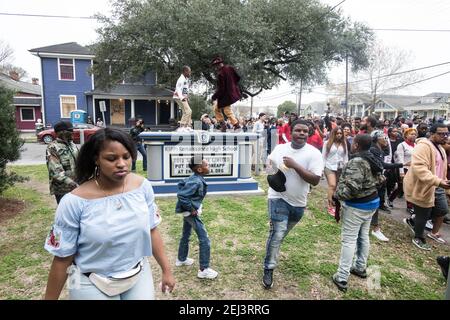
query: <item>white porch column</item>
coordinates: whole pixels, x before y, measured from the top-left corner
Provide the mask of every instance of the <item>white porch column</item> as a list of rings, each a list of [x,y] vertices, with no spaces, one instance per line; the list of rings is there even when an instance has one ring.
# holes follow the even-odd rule
[[[93,115],[92,119],[95,125],[97,122],[96,111],[95,106],[95,102],[96,100],[94,95],[92,96],[93,110]]]
[[[159,123],[159,116],[160,110],[159,112],[160,105],[158,101],[159,100],[154,100],[155,102],[155,125],[158,125]]]
[[[361,117],[364,117],[365,113],[365,106],[363,103],[362,110]]]
[[[398,116],[398,110],[396,110],[395,113],[395,117],[393,118],[397,118]]]
[[[133,99],[131,99],[131,118],[135,118],[135,100]]]
[[[175,108],[174,101],[172,98],[170,105],[170,118],[173,119],[175,118]]]
[[[380,118],[381,119],[385,120],[384,119],[384,111],[381,111]]]

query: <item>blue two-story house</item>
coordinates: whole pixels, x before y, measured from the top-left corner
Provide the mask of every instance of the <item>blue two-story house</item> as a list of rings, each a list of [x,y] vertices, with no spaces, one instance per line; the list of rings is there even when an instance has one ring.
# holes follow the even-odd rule
[[[82,46],[75,42],[65,43],[28,50],[34,55],[40,58],[42,86],[42,115],[44,123],[52,125],[61,120],[69,120],[71,110],[84,110],[95,122],[99,117],[107,126],[128,127],[132,126],[133,118],[143,118],[145,123],[148,127],[167,124],[178,115],[178,109],[172,98],[173,92],[169,90],[156,87],[156,73],[148,72],[139,82],[118,84],[109,90],[96,89],[94,76],[89,71],[94,62],[95,57],[89,48]]]

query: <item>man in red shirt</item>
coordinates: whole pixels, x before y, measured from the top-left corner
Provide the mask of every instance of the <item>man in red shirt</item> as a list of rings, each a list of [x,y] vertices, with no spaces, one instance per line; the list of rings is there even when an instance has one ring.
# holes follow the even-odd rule
[[[320,134],[320,130],[318,125],[316,122],[315,126],[312,122],[309,122],[308,126],[310,130],[309,133],[309,135],[307,139],[307,143],[313,146],[321,151],[323,146],[323,139]]]
[[[216,69],[217,73],[217,89],[212,98],[214,105],[215,116],[219,124],[221,132],[225,132],[227,127],[224,121],[224,113],[230,121],[235,130],[240,128],[239,122],[236,118],[230,106],[241,99],[241,92],[238,83],[240,81],[240,77],[232,66],[226,65],[221,57],[217,57],[213,59],[212,64]]]

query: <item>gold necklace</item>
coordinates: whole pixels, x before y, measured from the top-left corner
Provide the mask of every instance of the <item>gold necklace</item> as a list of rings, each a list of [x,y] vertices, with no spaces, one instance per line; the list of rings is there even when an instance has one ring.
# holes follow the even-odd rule
[[[108,197],[113,195],[108,195],[100,185],[97,180],[97,178],[94,178],[96,184],[99,189],[104,193],[105,197]],[[115,206],[117,210],[120,210],[122,208],[122,204],[120,200],[121,199],[116,199]],[[126,177],[124,180],[121,194],[123,194],[126,182]]]

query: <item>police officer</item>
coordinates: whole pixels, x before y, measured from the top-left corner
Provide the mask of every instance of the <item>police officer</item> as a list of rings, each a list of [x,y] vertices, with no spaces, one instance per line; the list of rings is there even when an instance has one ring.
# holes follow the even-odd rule
[[[77,146],[73,143],[73,127],[71,121],[59,121],[54,126],[54,130],[57,136],[56,140],[49,144],[46,151],[46,156],[47,166],[49,173],[50,194],[54,194],[58,204],[63,196],[75,189],[78,185],[75,181],[75,163],[78,152]]]

